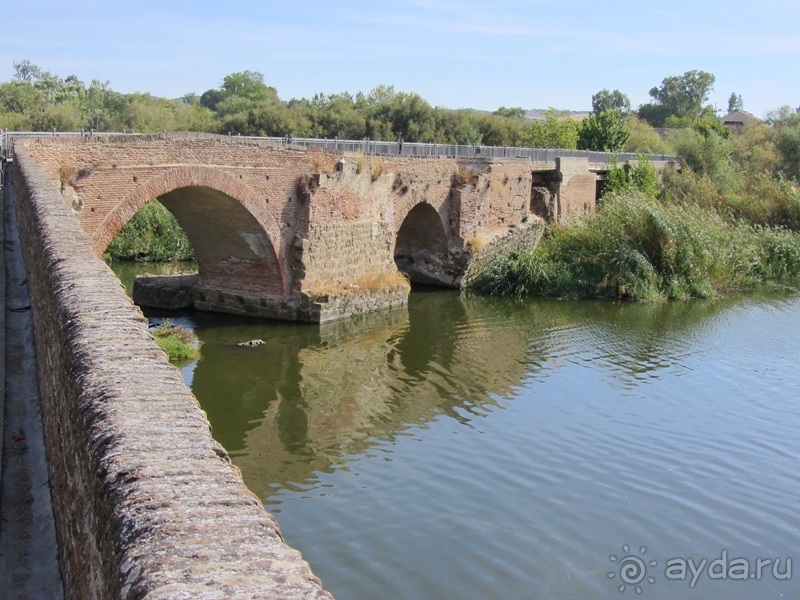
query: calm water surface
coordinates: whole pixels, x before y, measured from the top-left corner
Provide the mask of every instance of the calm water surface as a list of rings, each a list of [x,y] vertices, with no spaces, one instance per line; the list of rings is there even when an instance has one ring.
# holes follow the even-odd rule
[[[227,448],[249,486],[278,518],[287,542],[301,550],[327,589],[342,599],[618,598],[640,594],[647,598],[795,598],[800,596],[800,434],[800,377],[795,363],[800,353],[800,297],[775,293],[716,301],[650,306],[584,302],[490,300],[439,291],[413,293],[408,309],[325,326],[264,323],[197,313],[173,318],[194,328],[204,344],[202,361],[183,367],[185,378],[210,418],[215,437]],[[261,338],[264,346],[243,349],[237,342]],[[693,586],[689,560],[702,569]],[[771,561],[757,574],[757,560]]]

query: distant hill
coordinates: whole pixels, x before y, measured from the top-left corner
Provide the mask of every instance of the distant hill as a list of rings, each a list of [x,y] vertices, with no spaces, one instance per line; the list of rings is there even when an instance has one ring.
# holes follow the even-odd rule
[[[526,120],[535,120],[544,119],[548,109],[531,109],[526,111],[525,116]],[[570,110],[568,111],[570,118],[581,122],[592,113],[588,110]],[[466,109],[462,109],[475,113],[488,114],[492,114],[493,111],[468,108]]]

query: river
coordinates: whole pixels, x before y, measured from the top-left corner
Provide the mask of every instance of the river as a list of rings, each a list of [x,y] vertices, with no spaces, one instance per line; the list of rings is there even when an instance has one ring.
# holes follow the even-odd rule
[[[795,291],[734,295],[721,300],[652,305],[473,298],[449,291],[415,291],[406,309],[321,326],[269,323],[202,313],[172,315],[174,321],[192,327],[203,342],[202,360],[182,366],[184,377],[208,415],[216,439],[226,447],[249,487],[278,519],[287,542],[301,551],[328,590],[341,599],[616,598],[639,595],[649,598],[788,598],[800,596],[800,402],[800,298]],[[259,338],[266,344],[243,348],[237,343]]]

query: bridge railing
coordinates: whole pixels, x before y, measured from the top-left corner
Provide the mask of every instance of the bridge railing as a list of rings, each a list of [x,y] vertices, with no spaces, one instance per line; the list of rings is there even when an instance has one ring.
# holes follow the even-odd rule
[[[616,162],[622,163],[639,158],[637,153],[617,153],[567,149],[533,148],[526,147],[443,144],[433,142],[423,143],[395,141],[323,139],[317,138],[234,136],[226,136],[244,140],[249,140],[290,147],[316,148],[347,152],[358,152],[369,155],[392,155],[416,157],[476,159],[515,158],[524,158],[536,163],[554,163],[556,158],[587,158],[591,165],[606,165]],[[95,132],[91,131],[69,132],[15,132],[3,131],[0,137],[0,159],[13,160],[13,140],[28,137],[113,137],[162,136],[167,139],[210,137],[224,137],[213,134],[174,132],[164,132],[153,134],[137,134],[133,132]],[[658,154],[645,155],[652,161],[680,161],[678,156]]]
[[[0,160],[4,161],[13,160],[13,144],[16,139],[31,138],[45,138],[50,137],[57,138],[103,137],[125,135],[133,135],[126,132],[121,133],[103,132],[95,132],[82,130],[77,132],[59,132],[55,131],[47,132],[23,132],[0,130]]]
[[[529,158],[532,162],[547,163],[554,162],[557,157],[587,157],[590,164],[609,164],[613,162],[624,162],[638,159],[639,153],[617,153],[567,149],[533,148],[526,147],[441,144],[435,142],[419,143],[396,141],[351,140],[307,138],[295,138],[290,136],[266,138],[247,138],[251,139],[266,139],[279,144],[329,149],[376,155],[398,155],[418,157],[479,158]],[[655,154],[646,156],[651,160],[660,161],[678,161],[679,157],[670,155]]]

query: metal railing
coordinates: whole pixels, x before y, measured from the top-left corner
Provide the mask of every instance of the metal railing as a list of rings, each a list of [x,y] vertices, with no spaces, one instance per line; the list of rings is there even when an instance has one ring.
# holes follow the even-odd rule
[[[489,159],[508,158],[529,159],[534,163],[554,163],[556,158],[587,158],[591,165],[606,165],[638,159],[639,153],[616,153],[579,150],[498,146],[466,145],[393,141],[322,139],[315,138],[236,136],[198,133],[166,132],[151,134],[139,134],[132,132],[95,132],[91,131],[69,132],[13,132],[3,131],[0,137],[0,158],[13,161],[13,141],[20,138],[41,137],[77,138],[82,137],[123,137],[138,138],[145,137],[151,139],[155,136],[170,139],[226,138],[301,148],[316,148],[371,155],[383,155],[438,158],[475,159]],[[654,161],[680,161],[678,156],[655,154],[645,156]]]
[[[587,158],[590,164],[607,165],[613,162],[624,162],[638,159],[639,153],[617,153],[580,150],[499,146],[440,144],[435,142],[421,143],[362,140],[352,140],[305,138],[294,138],[290,136],[279,138],[261,138],[237,136],[237,138],[267,140],[278,144],[327,149],[348,152],[359,152],[370,155],[398,155],[416,157],[480,159],[511,158],[529,159],[535,163],[552,163],[557,158]],[[668,155],[646,155],[651,161],[678,161],[680,157]]]
[[[107,137],[125,135],[135,135],[132,133],[125,132],[121,133],[99,132],[87,131],[83,130],[76,132],[59,132],[55,131],[47,132],[23,132],[0,130],[0,160],[5,161],[13,160],[13,144],[16,139],[27,138],[70,138],[93,137]]]

